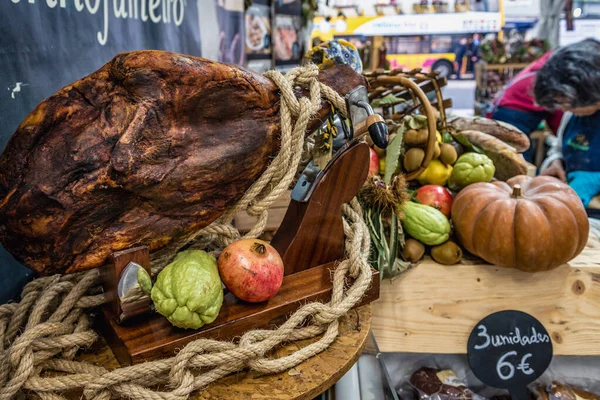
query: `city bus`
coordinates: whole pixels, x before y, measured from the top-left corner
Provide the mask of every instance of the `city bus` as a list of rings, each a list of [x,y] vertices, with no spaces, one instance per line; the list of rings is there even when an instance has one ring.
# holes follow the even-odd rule
[[[324,41],[336,38],[348,40],[356,45],[361,52],[366,69],[376,69],[379,65],[379,52],[385,48],[387,62],[391,69],[399,68],[408,69],[420,68],[427,71],[435,70],[448,77],[455,71],[455,51],[461,38],[471,37],[475,34],[485,35],[489,33],[498,33],[502,28],[501,12],[484,12],[468,11],[466,12],[429,14],[391,15],[374,17],[332,18],[328,19],[320,17],[314,18],[312,34],[313,41]]]

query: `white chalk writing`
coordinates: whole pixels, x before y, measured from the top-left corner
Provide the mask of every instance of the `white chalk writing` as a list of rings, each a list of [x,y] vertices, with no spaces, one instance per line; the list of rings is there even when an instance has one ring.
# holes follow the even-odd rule
[[[136,20],[141,19],[144,23],[149,20],[153,23],[174,24],[179,27],[183,21],[187,0],[73,0],[39,0],[50,8],[54,8],[58,7],[63,9],[67,8],[68,3],[73,2],[76,11],[81,12],[85,11],[90,14],[95,15],[102,9],[102,26],[101,30],[97,32],[97,40],[101,45],[105,45],[108,39],[110,15],[118,19],[129,19]],[[16,4],[26,1],[23,0],[11,0],[12,3]],[[37,0],[25,0],[30,4],[35,4]],[[112,2],[112,7],[108,7],[110,2]]]
[[[481,350],[491,346],[496,348],[508,345],[517,345],[526,346],[539,343],[549,343],[551,338],[546,334],[538,333],[535,328],[526,329],[526,334],[522,335],[520,329],[517,327],[512,331],[505,335],[489,335],[487,329],[484,325],[478,325],[478,331],[479,329],[478,337],[482,338],[483,342],[474,346],[474,350]]]

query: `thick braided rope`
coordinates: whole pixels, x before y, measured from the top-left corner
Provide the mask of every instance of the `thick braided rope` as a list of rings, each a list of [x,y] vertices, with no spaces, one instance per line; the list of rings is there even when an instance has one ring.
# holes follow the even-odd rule
[[[328,303],[309,303],[297,310],[283,325],[273,330],[253,330],[243,335],[237,344],[207,339],[202,339],[189,343],[174,357],[110,371],[100,367],[72,360],[78,348],[90,346],[98,338],[90,328],[85,309],[103,304],[104,297],[98,290],[99,275],[98,270],[77,274],[39,278],[25,286],[20,303],[0,305],[0,400],[10,399],[22,389],[33,391],[42,399],[55,400],[62,399],[61,392],[77,389],[82,390],[86,399],[107,400],[115,395],[132,399],[165,400],[186,399],[191,393],[226,375],[247,368],[266,374],[284,371],[325,350],[338,336],[338,319],[347,313],[364,295],[371,283],[371,271],[367,262],[370,240],[359,203],[355,200],[343,208],[347,259],[343,260],[334,271],[332,300]],[[292,182],[300,160],[305,132],[309,121],[319,108],[323,96],[345,114],[345,104],[338,94],[318,81],[316,66],[295,68],[284,76],[274,71],[266,74],[281,89],[281,113],[282,127],[281,150],[258,181],[252,186],[232,211],[215,223],[198,233],[197,238],[208,238],[225,245],[241,236],[230,224],[232,216],[239,209],[257,217],[256,225],[248,234],[249,238],[257,236],[264,230],[268,208]],[[272,359],[267,356],[272,350],[283,343],[311,338],[321,334],[321,338],[287,356]],[[295,98],[293,86],[301,86],[309,90],[309,98]],[[345,291],[347,275],[354,279],[354,283]],[[162,391],[152,390],[157,384],[167,388]],[[306,319],[314,321],[306,327]]]

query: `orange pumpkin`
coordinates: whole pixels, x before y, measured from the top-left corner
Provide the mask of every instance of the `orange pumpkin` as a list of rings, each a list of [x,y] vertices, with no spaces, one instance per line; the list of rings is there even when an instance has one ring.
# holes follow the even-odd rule
[[[580,253],[586,245],[589,232],[589,224],[585,209],[577,194],[567,185],[555,178],[543,176],[533,178],[519,174],[505,182],[479,183],[469,185],[458,194],[454,200],[451,215],[457,237],[465,249],[492,264],[500,266],[517,268],[524,271],[533,272],[549,270],[568,262]]]

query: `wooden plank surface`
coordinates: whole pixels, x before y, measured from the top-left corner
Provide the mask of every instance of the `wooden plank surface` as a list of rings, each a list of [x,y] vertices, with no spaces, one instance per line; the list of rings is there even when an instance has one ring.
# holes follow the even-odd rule
[[[500,310],[515,309],[530,313],[542,322],[551,335],[556,355],[600,355],[600,249],[586,248],[583,253],[571,262],[552,271],[532,274],[482,264],[474,265],[443,266],[427,259],[392,282],[382,281],[380,291],[380,299],[373,303],[373,319],[372,328],[381,352],[456,353],[465,353],[468,336],[477,322],[487,315]]]
[[[256,373],[245,371],[223,378],[189,397],[193,400],[214,400],[218,399],[237,400],[248,399],[267,400],[310,400],[325,391],[338,381],[350,368],[356,361],[362,352],[370,330],[371,322],[371,306],[367,305],[351,311],[344,317],[340,319],[339,336],[327,350],[300,364],[291,370],[270,376],[260,376]],[[108,346],[103,342],[99,342],[94,348],[81,353],[76,359],[85,361],[111,369],[118,368],[119,364]],[[291,343],[276,349],[270,356],[274,358],[288,355],[302,347],[319,339],[320,336],[313,339]],[[81,393],[73,393],[68,398],[77,399],[81,398]]]

